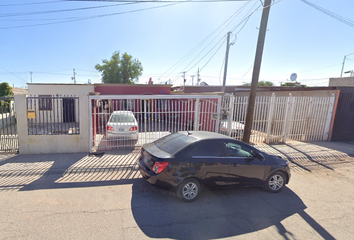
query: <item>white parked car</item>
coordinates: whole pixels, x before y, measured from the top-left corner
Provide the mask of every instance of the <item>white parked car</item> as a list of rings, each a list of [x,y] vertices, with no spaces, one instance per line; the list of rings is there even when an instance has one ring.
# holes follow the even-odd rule
[[[245,125],[241,123],[236,121],[232,121],[231,126],[231,137],[243,137],[244,129]],[[221,123],[221,131],[228,133],[229,129],[228,127],[229,123],[230,122],[226,121]]]
[[[107,134],[107,139],[126,140],[138,140],[138,123],[134,115],[131,111],[114,111],[111,115],[108,121],[106,126]]]

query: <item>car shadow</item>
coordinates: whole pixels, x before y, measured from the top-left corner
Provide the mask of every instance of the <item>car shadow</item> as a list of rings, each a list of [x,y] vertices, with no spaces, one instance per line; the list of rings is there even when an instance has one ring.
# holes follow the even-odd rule
[[[163,238],[182,239],[186,240],[193,239],[215,239],[236,236],[258,231],[273,226],[277,228],[279,234],[286,239],[292,239],[293,233],[285,228],[281,222],[285,219],[295,214],[299,215],[314,229],[325,239],[333,239],[335,238],[310,216],[305,212],[306,206],[300,198],[289,188],[285,188],[281,193],[275,194],[266,192],[259,188],[246,188],[215,190],[205,190],[196,202],[188,203],[181,202],[173,193],[158,190],[151,186],[142,179],[136,182],[132,186],[132,194],[131,207],[134,218],[141,231],[147,236],[153,238]]]

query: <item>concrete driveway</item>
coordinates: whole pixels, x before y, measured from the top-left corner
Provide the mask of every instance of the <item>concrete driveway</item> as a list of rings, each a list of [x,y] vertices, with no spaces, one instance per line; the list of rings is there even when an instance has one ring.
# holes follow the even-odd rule
[[[222,238],[241,239],[354,239],[354,202],[354,162],[352,157],[354,153],[353,145],[318,143],[307,144],[299,143],[290,143],[286,145],[263,145],[258,147],[265,151],[281,154],[291,161],[292,177],[290,183],[284,191],[278,194],[271,194],[257,188],[205,191],[197,201],[190,204],[182,203],[173,193],[156,190],[144,181],[136,170],[135,160],[139,152],[137,149],[108,152],[102,156],[89,156],[85,154],[21,155],[2,155],[0,161],[0,239],[146,239],[150,238],[189,239],[218,239]]]

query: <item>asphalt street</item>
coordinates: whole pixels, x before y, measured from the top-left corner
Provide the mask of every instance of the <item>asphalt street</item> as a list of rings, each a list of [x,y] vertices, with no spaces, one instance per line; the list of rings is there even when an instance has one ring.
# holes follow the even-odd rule
[[[136,170],[135,160],[139,150],[122,150],[118,152],[109,152],[101,156],[90,156],[86,154],[18,155],[17,156],[5,155],[0,159],[0,239],[147,239],[152,238],[165,239],[220,239],[224,238],[237,239],[354,239],[354,161],[350,145],[298,144],[261,146],[262,150],[282,154],[291,161],[292,179],[283,192],[276,194],[268,193],[259,188],[250,188],[219,190],[205,190],[197,201],[189,204],[181,202],[173,193],[157,190],[144,181]]]

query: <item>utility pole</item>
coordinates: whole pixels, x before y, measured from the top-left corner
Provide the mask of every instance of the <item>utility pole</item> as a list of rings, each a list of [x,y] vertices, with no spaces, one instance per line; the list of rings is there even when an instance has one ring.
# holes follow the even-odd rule
[[[190,76],[192,77],[192,87],[194,83],[194,77],[195,75]]]
[[[75,85],[76,83],[75,70],[74,68],[73,70],[73,75],[72,79],[74,82]]]
[[[32,74],[33,74],[30,70],[30,74],[31,84],[32,82]]]
[[[254,65],[252,79],[250,92],[248,100],[248,105],[247,109],[246,120],[244,129],[243,142],[249,143],[253,122],[254,109],[256,96],[261,64],[264,45],[266,32],[271,3],[271,0],[265,0],[264,2],[262,16],[260,26],[258,39],[256,52]]]
[[[342,68],[340,78],[342,78],[344,67],[346,59],[347,56],[345,54],[344,59],[342,64]]]
[[[353,55],[354,53],[354,52],[346,55],[345,54],[342,65],[341,73],[340,77],[342,78],[344,68],[345,64],[345,63],[347,56]]]
[[[225,93],[226,78],[227,74],[228,58],[229,54],[229,50],[230,46],[229,41],[231,32],[228,32],[227,39],[226,52],[225,57],[224,74],[223,81],[222,92]]]
[[[197,78],[197,85],[199,85],[200,80],[199,76],[200,77],[199,73],[199,69],[198,67]]]
[[[183,91],[185,86],[186,81],[185,76],[186,71],[182,72],[183,74]]]

